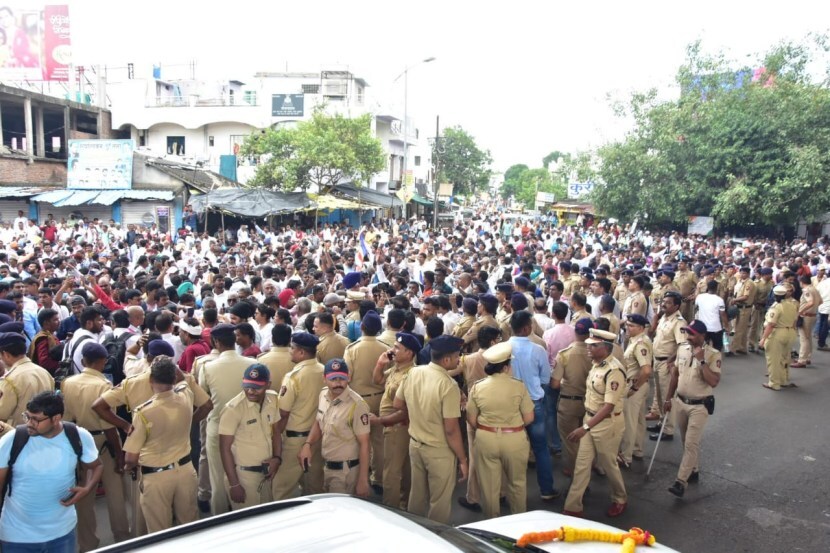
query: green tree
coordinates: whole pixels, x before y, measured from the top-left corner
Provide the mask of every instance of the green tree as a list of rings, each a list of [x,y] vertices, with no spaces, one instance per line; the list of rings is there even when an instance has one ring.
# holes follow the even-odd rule
[[[386,160],[381,143],[371,132],[371,116],[367,114],[357,118],[348,118],[341,115],[327,115],[322,108],[316,108],[310,120],[301,122],[294,128],[268,129],[260,133],[254,133],[247,138],[241,149],[242,154],[262,156],[263,161],[248,185],[286,191],[307,190],[312,184],[322,190],[347,179],[358,185],[366,183],[372,175],[384,169]]]
[[[504,175],[504,180],[500,190],[501,196],[505,199],[510,199],[516,195],[521,175],[523,173],[529,169],[527,165],[521,164],[517,164],[508,168]]]
[[[535,205],[537,192],[543,192],[554,193],[557,202],[566,196],[566,187],[560,182],[555,182],[553,177],[547,169],[542,168],[524,170],[519,176],[515,196],[516,200],[527,209],[534,209]]]
[[[597,153],[600,160],[599,183],[592,198],[601,213],[627,220],[648,213],[649,221],[681,222],[689,215],[713,215],[718,223],[788,225],[803,217],[809,219],[830,210],[830,92],[826,75],[818,82],[807,69],[821,64],[828,67],[824,36],[815,41],[777,46],[748,67],[729,64],[722,55],[703,55],[699,42],[688,47],[686,63],[678,70],[677,81],[681,91],[679,99],[661,103],[653,91],[633,95],[626,105],[617,105],[618,111],[632,117],[635,126],[625,140],[601,147]]]
[[[441,150],[436,154],[439,161],[439,182],[451,182],[454,186],[454,195],[470,195],[475,193],[479,190],[486,190],[491,173],[490,165],[492,160],[489,150],[483,150],[476,144],[475,140],[469,133],[459,126],[444,129],[444,136],[441,142]]]

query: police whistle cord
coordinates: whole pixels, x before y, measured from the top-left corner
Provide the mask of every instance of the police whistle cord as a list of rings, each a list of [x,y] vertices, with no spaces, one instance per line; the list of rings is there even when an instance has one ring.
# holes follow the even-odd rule
[[[622,545],[621,553],[633,553],[638,545],[652,546],[656,544],[656,537],[649,532],[636,527],[632,528],[627,532],[616,532],[592,529],[584,529],[564,526],[557,530],[541,532],[533,532],[524,534],[517,540],[516,545],[520,547],[526,547],[527,545],[557,541],[566,542],[586,542],[591,541],[609,543],[618,543]]]

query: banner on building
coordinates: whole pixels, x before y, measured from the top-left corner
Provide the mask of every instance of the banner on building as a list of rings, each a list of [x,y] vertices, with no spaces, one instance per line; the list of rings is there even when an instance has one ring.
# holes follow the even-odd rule
[[[577,199],[590,193],[594,188],[594,183],[590,182],[585,183],[570,183],[568,186],[568,193],[567,195],[568,199]]]
[[[706,236],[712,234],[714,227],[714,217],[696,216],[688,216],[688,223],[687,234],[691,235],[694,234]]]
[[[274,94],[272,97],[272,116],[289,117],[302,117],[304,113],[304,94]]]
[[[48,5],[19,2],[19,3],[0,6],[0,80],[7,81],[23,80],[40,81],[67,81],[71,57],[70,24],[68,5]]]
[[[536,197],[536,204],[551,204],[556,202],[554,193],[544,192],[537,192]]]
[[[131,189],[134,145],[134,140],[70,140],[68,146],[68,158],[67,189],[88,190],[122,190]]]

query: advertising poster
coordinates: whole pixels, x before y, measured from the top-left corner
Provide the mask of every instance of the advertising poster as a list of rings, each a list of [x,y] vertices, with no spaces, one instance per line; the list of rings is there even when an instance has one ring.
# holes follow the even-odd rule
[[[71,55],[70,24],[68,5],[39,5],[30,3],[0,5],[0,80],[67,81]]]
[[[68,160],[67,189],[86,190],[120,190],[131,189],[134,145],[134,140],[70,140],[68,146]]]

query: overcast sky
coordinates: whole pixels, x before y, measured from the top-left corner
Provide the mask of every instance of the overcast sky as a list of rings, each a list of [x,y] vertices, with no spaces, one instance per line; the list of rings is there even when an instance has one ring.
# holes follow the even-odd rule
[[[144,65],[184,64],[197,59],[197,78],[222,77],[244,81],[258,71],[314,71],[344,65],[370,83],[372,94],[387,103],[403,104],[403,79],[393,86],[393,80],[406,67],[432,55],[437,59],[409,71],[409,111],[424,133],[434,134],[435,116],[440,114],[441,126],[461,125],[493,154],[495,168],[502,170],[517,162],[540,167],[542,157],[552,150],[574,151],[592,148],[622,135],[626,126],[612,117],[607,99],[656,86],[669,96],[677,68],[683,62],[686,45],[700,37],[707,51],[726,50],[732,58],[742,60],[785,38],[800,40],[808,33],[824,31],[830,18],[830,4],[797,0],[784,3],[712,1],[682,2],[651,1],[587,2],[418,0],[413,2],[284,0],[219,2],[143,0],[139,2],[80,0],[69,1],[75,64]]]

